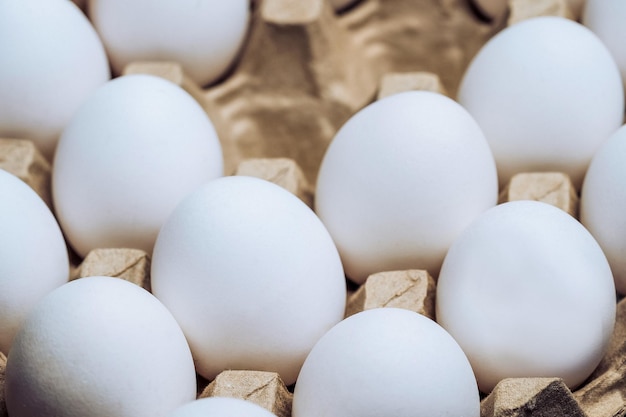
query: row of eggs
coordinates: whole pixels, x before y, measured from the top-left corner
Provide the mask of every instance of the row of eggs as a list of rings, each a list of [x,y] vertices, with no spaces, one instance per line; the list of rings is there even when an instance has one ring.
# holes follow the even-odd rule
[[[149,60],[179,61],[191,79],[202,86],[219,81],[233,65],[245,41],[250,19],[250,0],[234,0],[226,2],[207,1],[139,0],[75,1],[86,8],[89,20],[74,3],[60,0],[50,2],[38,0],[3,0],[0,4],[0,49],[4,62],[0,70],[0,101],[3,105],[0,114],[0,134],[4,136],[28,138],[35,141],[47,158],[52,157],[58,136],[84,99],[111,77],[110,67],[114,74],[121,74],[125,66],[134,61]],[[353,1],[332,0],[335,9],[342,9]]]
[[[478,397],[474,372],[483,391],[489,391],[500,378],[531,371],[564,377],[572,388],[582,382],[599,361],[614,321],[614,287],[609,266],[597,243],[581,225],[562,212],[537,203],[507,204],[494,208],[498,186],[496,163],[503,183],[509,174],[489,131],[500,129],[505,157],[526,156],[503,132],[515,132],[534,147],[537,157],[556,155],[556,161],[524,161],[529,169],[558,169],[568,172],[580,187],[590,157],[594,156],[583,191],[583,217],[613,238],[603,248],[611,261],[611,245],[620,260],[619,164],[622,128],[595,154],[595,150],[621,125],[624,110],[622,88],[616,66],[600,42],[580,25],[560,19],[538,19],[511,27],[488,43],[469,68],[457,102],[432,93],[404,93],[376,102],[355,115],[336,135],[321,167],[316,197],[316,215],[297,199],[271,184],[247,178],[212,179],[222,174],[218,139],[202,109],[183,91],[165,81],[149,76],[123,76],[102,86],[83,103],[63,131],[53,165],[55,211],[71,245],[83,255],[96,246],[137,246],[153,252],[153,292],[161,302],[139,289],[103,278],[85,279],[55,290],[22,322],[41,296],[67,281],[67,257],[62,235],[53,216],[34,194],[7,174],[2,176],[4,222],[2,276],[25,278],[5,280],[0,351],[10,352],[7,370],[7,399],[11,416],[34,415],[57,408],[60,415],[108,415],[116,398],[115,415],[164,415],[195,395],[194,369],[209,378],[229,366],[277,370],[288,384],[298,379],[293,411],[297,417],[316,414],[326,404],[329,414],[365,415],[365,409],[379,416],[386,406],[459,407],[458,414],[477,415]],[[341,322],[345,300],[344,270],[357,283],[379,270],[419,267],[437,272],[443,261],[438,290],[438,319],[463,348],[463,352],[441,327],[411,313],[392,310],[365,313]],[[141,393],[119,386],[119,374],[150,380],[157,363],[161,374]],[[535,338],[548,341],[524,352],[514,349]],[[348,374],[356,393],[337,393]],[[449,386],[460,400],[453,404],[441,397]],[[394,369],[372,386],[370,373]],[[576,318],[570,327],[562,325],[563,313]],[[423,398],[408,388],[421,382]],[[159,358],[172,358],[166,371]],[[381,361],[392,348],[391,364]],[[617,280],[620,263],[611,263]],[[518,325],[520,310],[527,322]],[[542,75],[524,82],[531,73]]]

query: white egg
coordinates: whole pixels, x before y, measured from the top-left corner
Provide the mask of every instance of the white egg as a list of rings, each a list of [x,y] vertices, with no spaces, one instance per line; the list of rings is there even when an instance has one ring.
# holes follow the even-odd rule
[[[433,321],[419,314],[407,310],[392,308],[380,308],[366,311],[349,317],[332,328],[315,346],[305,361],[295,387],[292,413],[293,417],[370,417],[385,416],[403,417],[424,416],[453,416],[476,417],[480,416],[479,392],[471,366],[460,347],[448,333]]]
[[[306,356],[316,341],[331,327],[343,318],[346,293],[345,277],[337,250],[324,226],[311,210],[298,198],[274,183],[250,177],[239,176],[216,179],[184,199],[160,230],[153,254],[151,275],[153,292],[172,312],[179,322],[189,341],[199,373],[210,380],[225,369],[248,369],[278,372],[286,385],[293,383]]]
[[[2,61],[0,68],[0,137],[32,139],[48,159],[52,158],[59,135],[81,103],[98,87],[110,78],[109,67],[103,46],[91,24],[76,5],[66,0],[0,0],[0,54]]]
[[[199,104],[186,92],[172,83],[150,75],[133,75],[117,78],[98,89],[81,107],[61,136],[53,168],[52,178],[54,206],[61,225],[71,245],[80,255],[85,256],[91,249],[106,247],[125,247],[136,248],[151,252],[160,227],[181,199],[206,181],[222,175],[223,165],[220,143],[210,120]]]
[[[341,255],[347,275],[355,282],[363,283],[369,274],[388,270],[424,268],[436,275],[449,245],[476,216],[497,203],[497,178],[494,160],[483,134],[474,120],[460,105],[440,94],[414,91],[397,94],[375,102],[357,113],[339,130],[325,154],[318,176],[316,194],[316,211],[333,237]]]
[[[181,405],[196,399],[196,376],[190,351],[180,327],[165,307],[152,295],[138,286],[118,278],[102,277],[89,277],[70,282],[47,295],[37,305],[24,323],[7,358],[5,388],[7,410],[12,417],[56,416],[61,417],[164,417]]]
[[[182,65],[188,75],[201,85],[215,81],[232,65],[244,41],[247,30],[250,11],[249,0],[113,0],[88,0],[88,13],[101,37],[106,48],[114,71],[120,73],[126,65],[134,61],[156,60],[177,61]]]
[[[582,25],[564,18],[552,17],[539,17],[520,22],[507,28],[488,41],[473,59],[464,75],[459,91],[459,101],[474,117],[484,132],[494,154],[497,163],[500,185],[504,185],[515,173],[537,171],[558,171],[568,173],[576,187],[580,188],[584,174],[593,155],[601,143],[621,125],[624,113],[624,95],[619,71],[609,52],[596,35]]]
[[[49,292],[67,282],[69,275],[69,263],[67,250],[60,228],[48,207],[43,201],[27,184],[4,170],[0,170],[0,332],[0,352],[8,353],[15,335],[28,313],[39,300]]]
[[[609,261],[613,274],[617,291],[622,294],[626,294],[626,147],[626,126],[622,126],[603,144],[593,158],[586,175],[581,193],[580,208],[580,217],[583,224],[592,234],[601,246]]]
[[[457,341],[469,358],[482,391],[489,392],[502,379],[512,377],[560,377],[572,389],[584,381],[601,360],[613,330],[616,306],[615,289],[609,265],[600,247],[588,231],[570,215],[551,205],[534,201],[517,201],[497,206],[486,212],[467,228],[449,250],[442,267],[437,289],[437,320]]]
[[[611,52],[620,70],[623,83],[626,90],[626,25],[623,24],[626,20],[626,3],[622,0],[587,0],[584,9],[582,21],[584,25],[591,29],[603,42]]]
[[[264,408],[249,401],[234,398],[218,397],[209,397],[200,399],[184,405],[178,408],[167,417],[227,417],[231,416],[236,417],[276,417],[274,414]]]

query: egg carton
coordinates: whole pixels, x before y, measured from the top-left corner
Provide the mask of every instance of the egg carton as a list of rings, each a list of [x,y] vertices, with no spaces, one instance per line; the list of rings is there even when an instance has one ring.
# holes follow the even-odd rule
[[[432,2],[385,0],[360,2],[338,15],[324,0],[266,0],[255,6],[248,38],[237,65],[224,81],[204,90],[205,107],[214,122],[223,146],[226,173],[232,173],[242,159],[263,157],[287,157],[296,161],[310,182],[314,182],[323,154],[338,128],[355,112],[375,99],[381,78],[388,73],[427,71],[438,74],[443,85],[453,96],[456,92],[462,73],[475,53],[494,32],[494,25],[477,19],[466,0]]]
[[[193,83],[176,62],[134,62],[123,73],[149,73],[169,79],[184,88],[204,107],[214,124],[222,143],[226,174],[257,176],[278,183],[312,206],[317,172],[326,148],[341,125],[357,111],[376,99],[410,89],[432,90],[455,97],[463,72],[478,49],[504,26],[535,15],[558,15],[576,19],[580,11],[568,0],[510,0],[510,12],[491,13],[464,0],[444,0],[429,2],[414,0],[362,0],[337,13],[325,0],[265,0],[253,3],[253,15],[247,40],[236,64],[220,82],[204,88]],[[605,357],[586,383],[572,393],[559,378],[519,378],[504,380],[481,402],[481,416],[570,416],[611,417],[626,415],[624,357],[626,338],[626,304],[619,302],[615,332]],[[425,271],[412,270],[375,273],[361,286],[351,285],[345,316],[370,308],[394,306],[410,309],[434,318],[435,280]],[[199,398],[216,395],[237,397],[254,401],[281,417],[290,417],[292,393],[276,373],[242,370],[222,372],[212,383],[199,377]],[[75,256],[71,279],[94,275],[118,276],[150,290],[149,256],[143,251],[124,249],[96,249],[83,260]],[[500,202],[524,199],[546,201],[577,217],[577,193],[566,174],[558,173],[530,173],[515,176],[501,192]],[[50,165],[29,140],[0,139],[0,167],[16,174],[34,188],[50,206]],[[3,371],[6,359],[0,352],[0,417],[6,414],[2,397]]]

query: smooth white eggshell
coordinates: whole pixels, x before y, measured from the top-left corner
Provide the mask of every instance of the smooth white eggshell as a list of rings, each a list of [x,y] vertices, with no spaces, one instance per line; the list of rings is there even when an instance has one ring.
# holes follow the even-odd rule
[[[567,173],[576,187],[580,188],[584,174],[593,155],[601,143],[622,124],[624,112],[624,95],[619,71],[608,50],[594,33],[578,23],[560,17],[539,17],[526,20],[505,29],[488,41],[473,59],[463,77],[458,96],[459,101],[474,117],[483,130],[497,163],[500,185],[504,185],[516,173],[538,171],[558,171]]]
[[[293,383],[306,356],[319,337],[344,317],[346,291],[345,278],[337,250],[322,223],[302,201],[284,189],[270,182],[250,177],[238,176],[218,179],[210,182],[186,198],[176,209],[161,229],[153,252],[151,280],[153,292],[172,312],[179,322],[189,341],[199,373],[210,380],[225,369],[252,369],[278,372],[286,385]]]
[[[480,415],[479,394],[475,378],[468,360],[459,346],[449,334],[435,322],[415,312],[393,308],[381,308],[365,311],[349,317],[332,328],[315,346],[305,361],[295,387],[292,413],[293,417],[368,417],[389,416],[402,417],[425,416],[455,416],[476,417]]]
[[[49,292],[67,282],[69,275],[69,263],[67,250],[60,228],[48,207],[43,201],[27,184],[4,170],[0,170],[0,327],[0,352],[8,353],[14,337],[26,316],[36,303]]]
[[[258,405],[249,401],[235,398],[219,397],[209,397],[200,399],[184,405],[178,408],[167,417],[261,417],[277,417],[273,413]]]
[[[243,43],[247,30],[250,11],[249,0],[206,0],[202,1],[190,0],[88,0],[88,13],[101,37],[109,55],[114,71],[119,74],[126,65],[134,61],[175,61],[180,63],[191,78],[201,85],[215,81],[231,66]]]
[[[443,95],[422,91],[397,94],[375,102],[357,113],[341,128],[332,141],[322,161],[317,182],[315,205],[316,211],[333,237],[341,255],[347,276],[361,284],[370,274],[387,270],[425,268],[432,274],[437,274],[446,251],[463,229],[479,214],[497,203],[497,175],[492,154],[478,125],[460,105]]]
[[[593,31],[603,42],[608,47],[620,70],[622,79],[626,89],[626,26],[624,23],[626,20],[626,3],[622,0],[586,0],[582,20],[583,24]]]
[[[622,126],[605,142],[594,156],[586,174],[581,193],[580,208],[580,217],[581,221],[597,240],[606,255],[611,266],[617,291],[622,294],[626,294],[626,126]]]
[[[180,327],[165,307],[152,295],[138,286],[118,278],[102,277],[89,277],[70,282],[47,295],[32,311],[18,335],[7,359],[5,388],[7,409],[12,417],[56,416],[61,417],[164,417],[179,406],[195,399],[196,391],[196,377],[190,351]]]
[[[132,75],[115,79],[98,89],[81,107],[63,133],[59,143],[52,174],[54,204],[59,221],[71,245],[80,255],[85,256],[91,249],[106,247],[125,247],[136,248],[151,252],[160,227],[182,198],[205,182],[221,175],[223,170],[221,147],[212,123],[202,108],[188,93],[169,81],[149,75]]]
[[[60,134],[82,102],[97,88],[106,82],[110,77],[108,61],[102,44],[91,24],[76,5],[66,0],[1,0],[0,5],[0,54],[2,61],[0,68],[0,137],[13,137],[33,140],[46,157],[51,159]]]
[[[489,392],[502,379],[512,377],[560,377],[572,389],[584,381],[601,360],[613,330],[616,306],[615,289],[609,265],[599,245],[585,228],[569,214],[551,205],[534,201],[517,201],[499,205],[486,212],[467,228],[450,249],[442,266],[437,289],[437,320],[458,342],[470,360],[482,392]]]

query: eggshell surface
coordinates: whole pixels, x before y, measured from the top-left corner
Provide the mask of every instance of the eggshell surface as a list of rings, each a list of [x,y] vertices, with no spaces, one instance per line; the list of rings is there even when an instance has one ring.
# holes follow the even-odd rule
[[[622,81],[626,89],[626,41],[626,27],[623,22],[626,21],[626,2],[619,0],[586,0],[582,20],[583,24],[593,31],[602,41],[610,51],[618,66],[622,77]]]
[[[248,0],[232,0],[226,1],[208,0],[88,0],[88,13],[105,45],[115,72],[119,74],[127,64],[133,61],[175,61],[180,63],[191,78],[201,85],[214,81],[219,77],[231,66],[244,41],[248,25],[250,4]]]
[[[422,91],[412,91],[387,97],[368,106],[354,115],[337,133],[323,158],[317,182],[315,205],[316,211],[330,232],[340,252],[347,277],[360,284],[371,274],[387,270],[426,269],[433,275],[437,274],[449,245],[476,216],[497,203],[497,175],[492,154],[478,125],[464,109],[452,100],[440,94]]]
[[[67,250],[60,228],[48,207],[28,185],[8,172],[0,169],[0,266],[0,352],[8,354],[16,333],[31,309],[44,295],[65,283],[69,277],[69,263]]]
[[[191,354],[182,332],[173,317],[157,299],[140,287],[118,278],[102,277],[89,277],[70,282],[49,294],[34,308],[17,337],[7,360],[5,389],[7,409],[12,417],[48,416],[71,417],[85,416],[152,417],[166,416],[179,406],[196,398],[196,379]]]
[[[1,0],[0,5],[0,54],[2,61],[0,68],[0,137],[20,138],[33,140],[37,146],[48,159],[52,158],[60,134],[82,102],[97,88],[106,82],[110,77],[108,61],[102,44],[91,24],[76,5],[67,0]]]
[[[612,270],[617,290],[620,294],[626,294],[626,231],[626,126],[622,126],[605,142],[594,156],[587,172],[581,193],[580,207],[581,221],[597,240],[607,257]]]
[[[244,417],[277,417],[273,413],[254,403],[240,399],[235,398],[217,397],[209,397],[200,399],[184,405],[178,408],[167,417]]]
[[[577,23],[560,17],[539,17],[526,20],[505,29],[488,41],[473,59],[465,73],[459,89],[458,100],[474,117],[482,129],[495,157],[501,186],[505,185],[512,175],[522,172],[555,171],[567,173],[578,190],[591,158],[602,142],[621,125],[624,113],[624,95],[619,71],[609,51],[592,31]]]
[[[516,201],[497,206],[486,212],[467,228],[451,247],[442,266],[437,289],[437,320],[458,342],[471,362],[481,391],[488,393],[501,379],[513,377],[561,377],[572,390],[584,381],[597,366],[603,355],[613,330],[616,307],[615,288],[608,262],[599,245],[585,228],[569,214],[548,204],[534,201]]]
[[[246,369],[278,372],[286,385],[293,383],[306,356],[316,341],[331,327],[343,318],[345,308],[346,286],[340,258],[329,234],[316,216],[301,200],[275,184],[251,177],[237,176],[213,180],[186,198],[176,209],[161,229],[154,249],[151,272],[153,293],[171,310],[188,338],[199,373],[210,380],[225,369]]]
[[[305,361],[295,387],[292,413],[293,417],[324,416],[328,417],[431,416],[455,416],[476,417],[480,415],[479,393],[471,367],[462,350],[450,335],[432,320],[411,311],[393,308],[380,308],[365,311],[349,317],[332,328],[315,346]]]
[[[220,143],[212,124],[205,112],[191,96],[179,87],[165,80],[150,75],[133,75],[118,78],[104,85],[84,103],[63,133],[59,143],[52,174],[54,204],[59,221],[71,245],[80,255],[85,256],[91,249],[106,247],[125,247],[141,249],[150,254],[160,227],[182,198],[205,182],[222,175],[223,163]]]

